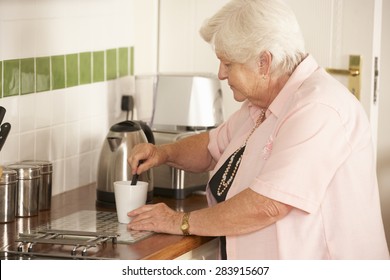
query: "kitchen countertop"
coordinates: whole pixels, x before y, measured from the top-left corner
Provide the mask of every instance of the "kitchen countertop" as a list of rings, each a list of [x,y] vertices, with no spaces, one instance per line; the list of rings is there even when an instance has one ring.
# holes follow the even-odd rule
[[[0,224],[0,247],[2,251],[16,251],[18,243],[15,240],[20,232],[29,232],[30,230],[53,220],[62,218],[74,213],[85,210],[104,211],[116,211],[113,209],[105,209],[96,207],[96,189],[95,184],[90,184],[52,197],[51,209],[46,211],[40,211],[38,216],[31,217],[17,218],[13,222]],[[155,233],[143,239],[130,244],[113,243],[109,242],[92,253],[94,258],[101,258],[129,260],[142,259],[174,259],[212,240],[212,237],[187,236],[160,234]],[[181,211],[191,211],[206,207],[207,203],[205,195],[201,194],[192,194],[185,199],[179,200],[162,197],[153,197],[153,203],[164,202],[173,209]]]

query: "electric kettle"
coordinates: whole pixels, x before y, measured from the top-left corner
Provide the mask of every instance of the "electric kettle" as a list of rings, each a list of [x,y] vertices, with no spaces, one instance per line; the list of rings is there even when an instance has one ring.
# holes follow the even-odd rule
[[[115,208],[115,199],[113,183],[116,181],[131,181],[132,176],[130,167],[127,161],[130,152],[135,145],[142,143],[154,143],[154,138],[153,133],[146,123],[139,121],[131,121],[128,120],[112,125],[105,139],[102,148],[98,164],[97,185],[97,195],[96,204],[98,207],[109,208]],[[153,197],[153,175],[152,170],[149,170],[139,175],[139,180],[149,182],[147,202],[151,202]]]

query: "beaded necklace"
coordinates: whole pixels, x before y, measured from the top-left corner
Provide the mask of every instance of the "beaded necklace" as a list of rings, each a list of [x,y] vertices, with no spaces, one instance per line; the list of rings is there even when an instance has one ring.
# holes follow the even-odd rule
[[[264,120],[266,110],[262,109],[260,114],[253,128],[243,144],[234,152],[230,158],[227,166],[222,176],[221,180],[217,189],[217,196],[221,196],[230,185],[234,179],[237,171],[239,167],[243,154],[242,152],[240,156],[236,162],[232,171],[231,175],[227,180],[227,176],[230,171],[232,167],[232,163],[234,162],[234,159],[241,149],[246,146],[247,142],[254,132],[260,125]]]

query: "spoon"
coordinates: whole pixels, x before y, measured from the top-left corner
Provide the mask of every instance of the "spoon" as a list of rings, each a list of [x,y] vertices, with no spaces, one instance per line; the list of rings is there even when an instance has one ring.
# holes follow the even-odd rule
[[[131,183],[131,185],[136,185],[138,180],[139,174],[135,173],[132,178]],[[144,162],[144,160],[140,160],[138,166]]]
[[[138,180],[139,175],[137,173],[135,174],[134,174],[132,178],[131,185],[136,185]]]

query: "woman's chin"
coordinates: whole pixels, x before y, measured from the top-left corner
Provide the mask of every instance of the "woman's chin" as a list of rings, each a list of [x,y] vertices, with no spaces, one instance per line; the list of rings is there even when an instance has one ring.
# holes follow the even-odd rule
[[[246,100],[246,97],[242,95],[238,94],[234,94],[233,96],[235,101],[240,102],[242,102]]]

